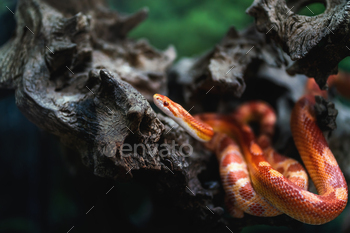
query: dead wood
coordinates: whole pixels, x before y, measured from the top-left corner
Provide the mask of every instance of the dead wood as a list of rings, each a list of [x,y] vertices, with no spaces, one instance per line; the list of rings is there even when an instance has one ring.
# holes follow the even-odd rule
[[[258,30],[265,33],[270,38],[276,41],[291,58],[294,62],[287,70],[289,74],[293,75],[297,73],[304,74],[310,77],[314,77],[321,88],[325,87],[328,76],[337,73],[338,69],[337,64],[344,58],[350,55],[350,50],[347,46],[350,40],[349,33],[349,19],[350,3],[345,0],[325,0],[321,1],[317,0],[298,0],[288,1],[288,5],[285,0],[255,0],[253,4],[247,9],[247,13],[255,17],[256,23]],[[302,7],[315,2],[319,2],[324,3],[326,9],[324,13],[314,16],[306,16],[297,14]]]

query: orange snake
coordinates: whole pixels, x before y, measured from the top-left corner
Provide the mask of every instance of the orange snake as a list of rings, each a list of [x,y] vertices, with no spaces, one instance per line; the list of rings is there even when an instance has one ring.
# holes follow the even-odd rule
[[[321,131],[317,125],[314,109],[315,99],[313,95],[305,95],[296,103],[292,113],[291,122],[292,134],[297,148],[308,172],[315,185],[319,195],[307,191],[308,183],[307,174],[301,165],[296,161],[278,154],[270,147],[270,139],[276,118],[272,109],[266,104],[262,102],[252,102],[243,105],[230,115],[212,114],[200,114],[194,118],[178,104],[172,101],[167,97],[156,93],[153,98],[157,107],[174,120],[196,139],[203,142],[206,147],[215,153],[219,162],[221,178],[226,195],[226,203],[228,210],[233,217],[241,218],[246,213],[257,216],[274,216],[284,213],[295,219],[305,223],[317,225],[326,223],[337,217],[344,209],[347,203],[348,189],[345,179]],[[257,139],[247,123],[252,120],[258,120],[260,124],[260,134]]]

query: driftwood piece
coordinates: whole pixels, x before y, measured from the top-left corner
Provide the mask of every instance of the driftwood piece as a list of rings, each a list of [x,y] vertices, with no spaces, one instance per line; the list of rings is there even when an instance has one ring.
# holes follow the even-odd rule
[[[266,64],[271,67],[280,67],[287,64],[286,58],[283,52],[271,41],[267,41],[265,35],[258,32],[254,26],[239,33],[232,26],[229,30],[220,43],[216,45],[214,49],[203,55],[197,58],[184,58],[172,67],[170,74],[170,83],[174,85],[173,90],[169,90],[171,94],[176,95],[181,102],[186,102],[188,108],[194,107],[195,112],[215,111],[218,112],[230,112],[234,106],[234,101],[241,97],[246,88],[246,79],[254,79],[261,65]]]
[[[96,0],[75,1],[33,0],[23,0],[18,3],[16,13],[17,27],[15,36],[0,49],[0,88],[15,90],[17,105],[24,115],[39,127],[58,136],[63,143],[79,152],[85,165],[92,169],[95,175],[103,177],[123,180],[133,176],[136,181],[158,174],[155,180],[149,178],[150,182],[160,184],[156,192],[169,198],[165,204],[177,207],[196,223],[193,231],[215,231],[228,232],[227,225],[231,231],[237,231],[248,225],[260,224],[279,225],[298,227],[300,223],[284,215],[274,218],[261,218],[248,216],[243,219],[232,219],[224,214],[224,194],[221,184],[216,159],[172,120],[154,112],[149,103],[155,92],[165,94],[169,92],[171,98],[194,107],[193,112],[215,111],[220,112],[229,112],[235,107],[237,98],[249,99],[257,96],[251,92],[243,93],[250,88],[245,83],[255,83],[262,74],[262,66],[282,72],[286,79],[285,67],[289,63],[286,57],[268,36],[260,33],[253,27],[239,33],[232,27],[220,43],[210,52],[198,58],[184,59],[173,66],[170,75],[168,92],[166,70],[177,56],[172,46],[163,52],[155,50],[145,40],[133,41],[127,38],[128,32],[146,18],[148,10],[142,10],[130,16],[125,16],[105,8],[104,1]],[[278,83],[271,88],[264,89],[275,102],[271,105],[278,107],[277,99],[271,93],[283,92],[292,95],[295,102],[298,94],[292,93],[293,84],[286,84],[291,90]],[[276,77],[276,72],[266,75]],[[304,57],[308,61],[312,58]]]
[[[173,48],[164,53],[154,50],[145,42],[135,42],[125,39],[125,34],[145,18],[147,12],[143,10],[133,16],[121,16],[103,7],[99,1],[87,1],[88,6],[80,3],[56,6],[55,1],[19,1],[16,12],[17,28],[15,37],[2,47],[0,59],[1,63],[0,88],[16,89],[16,103],[25,116],[38,126],[60,137],[63,142],[79,151],[85,164],[94,169],[95,174],[104,177],[114,177],[120,173],[124,173],[131,168],[139,169],[141,167],[160,169],[159,163],[152,158],[145,161],[141,157],[123,158],[120,154],[120,147],[124,142],[149,143],[151,147],[160,137],[163,127],[144,96],[151,98],[156,89],[165,92],[165,70],[175,57]],[[123,79],[133,84],[136,88],[148,83],[142,95]],[[116,32],[112,30],[109,34],[101,30],[101,24],[106,24],[107,28],[116,27]],[[78,10],[84,11],[93,9],[88,16],[81,12],[73,15]],[[109,71],[103,69],[113,66],[117,66]],[[113,37],[116,42],[109,42]],[[78,9],[81,5],[85,9]]]
[[[328,0],[322,1],[325,5],[326,9],[324,13],[314,16],[310,16],[298,15],[297,12],[306,5],[315,2],[321,2],[316,0],[300,0],[288,1],[288,6],[285,0],[255,0],[251,6],[247,9],[247,13],[255,17],[258,30],[264,33],[281,45],[284,51],[291,56],[291,59],[296,61],[286,70],[292,75],[299,73],[307,75],[309,77],[314,77],[321,88],[325,88],[328,76],[332,74],[336,74],[338,70],[337,65],[344,58],[350,55],[349,43],[350,39],[349,32],[349,19],[350,3],[345,0],[336,0],[338,1]]]

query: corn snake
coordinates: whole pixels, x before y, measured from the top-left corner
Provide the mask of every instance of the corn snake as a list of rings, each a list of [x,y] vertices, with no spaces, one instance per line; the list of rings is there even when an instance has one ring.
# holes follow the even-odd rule
[[[254,102],[243,105],[231,115],[212,114],[206,113],[192,117],[182,106],[159,94],[154,94],[154,101],[155,105],[173,119],[189,133],[194,138],[204,143],[205,147],[214,152],[219,162],[221,178],[226,195],[226,203],[228,210],[233,217],[241,218],[246,213],[258,216],[274,216],[284,213],[295,219],[305,223],[318,225],[326,223],[337,217],[343,210],[347,204],[348,188],[343,175],[320,129],[318,128],[314,111],[315,99],[313,95],[305,95],[296,103],[292,113],[291,122],[292,134],[297,148],[308,172],[315,185],[319,195],[307,191],[308,183],[306,172],[298,162],[278,154],[270,147],[270,139],[276,118],[272,109],[262,102]],[[257,139],[248,124],[251,118],[260,121],[260,134]]]

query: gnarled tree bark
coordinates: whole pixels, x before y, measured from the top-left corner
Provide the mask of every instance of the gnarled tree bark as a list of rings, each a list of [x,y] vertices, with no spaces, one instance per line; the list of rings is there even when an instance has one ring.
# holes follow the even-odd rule
[[[337,64],[344,58],[350,55],[350,50],[348,46],[350,39],[349,32],[350,4],[347,0],[326,0],[322,1],[316,0],[295,0],[286,2],[282,0],[255,0],[253,4],[247,9],[247,13],[255,17],[258,30],[265,33],[269,37],[278,42],[286,53],[295,61],[288,69],[288,73],[292,75],[298,73],[304,74],[310,77],[314,77],[321,88],[325,87],[328,76],[337,73],[338,69]],[[314,16],[310,16],[298,15],[297,12],[306,5],[315,2],[321,2],[325,4],[326,9],[324,13]]]

